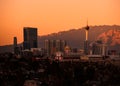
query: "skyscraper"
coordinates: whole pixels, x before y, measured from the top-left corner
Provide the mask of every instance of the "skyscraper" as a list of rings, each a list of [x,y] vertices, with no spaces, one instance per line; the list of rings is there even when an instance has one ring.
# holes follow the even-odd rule
[[[15,47],[17,47],[17,37],[14,37],[14,42],[13,40],[14,46]]]
[[[61,40],[56,40],[56,49],[57,53],[59,51],[61,51]]]
[[[18,53],[17,50],[18,52],[17,41],[17,37],[15,37],[14,36],[13,41],[14,53],[14,54],[18,54]]]
[[[45,40],[44,45],[45,51],[48,56],[50,53],[50,40]]]
[[[18,45],[17,44],[17,37],[14,37],[13,40],[14,53],[15,54],[17,55],[20,54],[20,49]]]
[[[54,40],[50,40],[50,53],[51,55],[55,53],[56,51],[56,41]]]
[[[66,45],[66,41],[64,40],[45,40],[44,46],[45,44],[44,48],[45,46],[45,50],[48,55],[52,55],[56,53],[54,52],[60,52],[58,51],[63,52],[64,52],[64,49]]]
[[[37,48],[37,28],[29,27],[24,27],[24,40],[23,45],[24,49],[26,49]]]

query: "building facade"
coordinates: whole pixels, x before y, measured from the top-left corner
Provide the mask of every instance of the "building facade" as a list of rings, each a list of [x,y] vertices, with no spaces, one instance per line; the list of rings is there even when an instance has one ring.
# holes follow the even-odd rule
[[[87,56],[88,55],[90,50],[89,47],[89,42],[90,41],[86,40],[84,42],[84,52]]]
[[[24,39],[23,46],[24,50],[27,49],[31,50],[29,49],[33,48],[37,48],[38,44],[37,46],[37,28],[27,27],[22,28],[24,29]]]
[[[48,55],[51,55],[56,54],[54,53],[61,51],[59,52],[64,52],[64,49],[66,45],[66,41],[64,40],[45,40],[44,46],[45,44],[44,48],[45,46],[45,50]]]
[[[97,41],[91,44],[93,45],[91,47],[92,53],[90,54],[95,55],[101,55],[105,56],[107,53],[107,45],[99,41]]]

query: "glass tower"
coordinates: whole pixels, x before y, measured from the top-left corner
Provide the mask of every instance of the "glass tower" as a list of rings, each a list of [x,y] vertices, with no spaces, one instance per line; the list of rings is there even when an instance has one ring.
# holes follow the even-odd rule
[[[37,48],[37,28],[28,27],[24,27],[24,40],[23,45],[24,49],[29,49],[30,50],[32,48]]]

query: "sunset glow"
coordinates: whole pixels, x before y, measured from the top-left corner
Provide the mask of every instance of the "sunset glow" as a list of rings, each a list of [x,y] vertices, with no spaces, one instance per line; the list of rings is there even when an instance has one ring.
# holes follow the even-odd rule
[[[75,28],[75,29],[83,27],[86,25],[86,21],[88,18],[89,24],[90,25],[112,25],[117,24],[115,25],[120,25],[120,0],[0,0],[0,20],[1,18],[0,25],[0,46],[5,45],[12,44],[13,42],[13,37],[16,36],[18,40],[18,43],[21,43],[23,40],[23,27],[37,27],[38,29],[38,35],[40,36],[56,32],[63,31],[64,31]]]

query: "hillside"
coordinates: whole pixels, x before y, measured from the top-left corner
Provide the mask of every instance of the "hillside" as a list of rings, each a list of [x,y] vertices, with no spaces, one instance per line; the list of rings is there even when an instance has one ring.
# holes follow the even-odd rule
[[[111,26],[107,25],[103,25],[99,26],[90,26],[89,35],[89,41],[92,42],[96,40],[102,40],[106,43],[112,47],[108,47],[112,49],[114,48],[115,49],[120,49],[119,47],[120,45],[120,26],[116,25]],[[56,33],[49,34],[44,36],[38,36],[38,47],[39,47],[43,48],[44,46],[44,40],[49,39],[57,39],[66,40],[68,45],[72,47],[73,48],[82,48],[83,50],[83,45],[85,38],[85,30],[83,28],[85,27],[78,29],[72,29],[68,31],[64,31]],[[1,46],[0,48],[0,52],[13,51],[13,46],[11,45],[9,46]]]
[[[103,33],[99,35],[97,39],[100,39],[101,40],[105,43],[110,44],[108,45],[113,46],[119,44],[120,44],[120,30],[118,29],[112,29],[114,30],[110,30],[106,32],[103,32]]]
[[[85,39],[85,30],[83,28],[85,27],[78,29],[72,29],[68,31],[64,31],[56,33],[50,34],[51,35],[42,36],[38,37],[39,43],[39,47],[43,47],[44,46],[43,43],[44,45],[44,40],[47,39],[57,39],[66,40],[69,46],[71,46],[73,48],[83,48],[83,44]],[[90,26],[89,35],[89,41],[91,42],[99,39],[101,34],[106,33],[110,30],[113,30],[118,29],[119,31],[120,27],[120,26],[115,25],[113,26],[104,25],[102,26]],[[111,40],[114,41],[115,41],[115,39]],[[116,35],[115,33],[114,36]],[[119,32],[118,33],[119,35]]]

